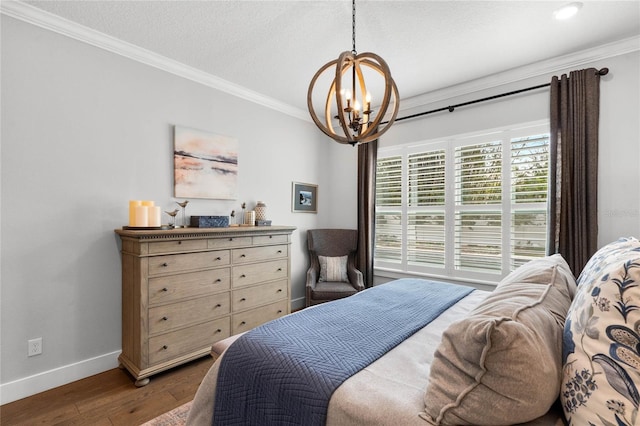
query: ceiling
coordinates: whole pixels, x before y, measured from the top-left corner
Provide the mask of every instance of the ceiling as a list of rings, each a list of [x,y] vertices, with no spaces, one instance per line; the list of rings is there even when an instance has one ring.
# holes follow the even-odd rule
[[[309,82],[318,69],[352,47],[352,31],[351,0],[317,1],[221,1],[46,1],[25,1],[25,3],[174,60],[301,110],[306,110],[306,99]],[[553,12],[568,1],[384,1],[358,0],[356,7],[356,46],[359,53],[371,51],[387,60],[402,100],[514,68],[640,35],[640,1],[585,1],[578,15],[571,20],[559,21],[553,19]]]

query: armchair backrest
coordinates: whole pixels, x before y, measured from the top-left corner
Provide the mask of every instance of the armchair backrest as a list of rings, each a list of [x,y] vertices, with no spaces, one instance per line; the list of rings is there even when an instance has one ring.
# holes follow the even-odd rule
[[[308,248],[311,253],[322,256],[334,257],[347,255],[357,250],[357,230],[347,229],[314,229],[307,231],[308,243]]]

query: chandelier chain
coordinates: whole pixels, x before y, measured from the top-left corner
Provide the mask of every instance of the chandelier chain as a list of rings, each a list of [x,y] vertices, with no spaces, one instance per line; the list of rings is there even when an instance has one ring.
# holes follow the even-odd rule
[[[357,54],[356,47],[356,13],[355,0],[352,0],[352,52],[355,56]]]

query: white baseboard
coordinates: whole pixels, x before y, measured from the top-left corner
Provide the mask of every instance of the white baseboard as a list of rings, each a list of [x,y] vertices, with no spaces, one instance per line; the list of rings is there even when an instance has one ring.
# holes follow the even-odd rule
[[[291,299],[291,312],[301,309],[305,308],[306,302],[305,296],[301,298]]]
[[[0,405],[8,403],[66,384],[115,368],[119,365],[118,357],[121,351],[117,351],[78,362],[47,371],[6,383],[0,384]]]

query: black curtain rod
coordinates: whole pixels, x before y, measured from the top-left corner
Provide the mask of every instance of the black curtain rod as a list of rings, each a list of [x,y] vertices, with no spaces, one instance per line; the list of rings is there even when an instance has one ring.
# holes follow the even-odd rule
[[[394,121],[400,121],[434,113],[448,110],[449,112],[453,112],[456,108],[500,98],[538,89],[550,86],[551,83],[544,84],[500,94],[471,101],[432,110],[398,118]],[[609,70],[608,68],[603,68],[595,72],[601,76],[608,74]],[[380,124],[386,124],[389,122],[384,122]]]

